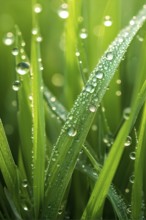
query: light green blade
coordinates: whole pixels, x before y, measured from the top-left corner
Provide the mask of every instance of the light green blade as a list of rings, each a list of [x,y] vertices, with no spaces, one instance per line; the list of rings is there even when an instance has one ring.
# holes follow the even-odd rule
[[[146,150],[146,140],[145,136],[146,132],[146,104],[145,104],[143,112],[142,119],[141,123],[139,136],[138,141],[137,148],[135,156],[136,156],[134,174],[134,181],[132,189],[132,202],[131,200],[132,208],[131,206],[132,211],[131,215],[131,219],[142,219],[143,214],[142,213],[143,195],[143,172],[145,164],[144,163],[144,157]]]
[[[33,24],[33,29],[34,27],[37,31],[37,35],[32,35],[31,48],[31,69],[32,91],[32,115],[33,119],[32,126],[33,151],[33,190],[34,208],[35,216],[37,217],[39,213],[40,207],[43,201],[44,195],[44,181],[45,161],[45,149],[46,145],[45,140],[46,140],[45,133],[45,124],[44,111],[43,90],[42,74],[41,70],[41,66],[40,59],[41,61],[40,52],[40,41],[38,40],[40,36],[39,29],[37,22],[37,16],[34,11],[34,6],[36,2],[37,1],[33,0],[32,3],[33,12],[32,10]]]
[[[90,218],[92,219],[96,219],[101,217],[102,207],[109,189],[111,183],[118,166],[123,152],[124,150],[124,144],[127,137],[132,127],[133,126],[137,116],[146,98],[146,81],[145,81],[136,101],[135,102],[132,108],[132,112],[129,118],[123,125],[120,130],[114,143],[107,159],[101,172],[98,180],[95,185],[94,190],[93,190],[88,203],[82,217],[82,219],[86,219]]]
[[[76,101],[67,119],[65,124],[62,129],[59,137],[54,147],[48,167],[47,171],[46,182],[45,199],[44,210],[48,209],[48,218],[52,219],[56,218],[57,213],[62,200],[63,196],[75,167],[78,155],[81,149],[91,125],[97,108],[103,97],[116,69],[118,66],[130,43],[137,32],[142,25],[145,20],[146,9],[144,7],[139,13],[134,21],[134,25],[129,24],[126,28],[121,31],[117,37],[109,47],[99,62],[97,66],[93,71],[90,76],[88,82]]]

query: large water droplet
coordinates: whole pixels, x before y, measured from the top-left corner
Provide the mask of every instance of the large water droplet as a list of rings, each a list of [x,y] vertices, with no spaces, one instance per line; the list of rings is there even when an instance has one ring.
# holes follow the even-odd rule
[[[14,36],[12,32],[8,32],[4,37],[3,39],[3,43],[8,46],[12,45],[14,42]]]
[[[129,159],[135,160],[136,158],[136,153],[135,152],[131,152],[129,156],[131,158]]]
[[[13,83],[12,88],[14,91],[18,91],[19,90],[21,85],[20,81],[17,80]]]
[[[112,25],[112,21],[110,16],[105,16],[104,21],[104,26],[109,27]]]
[[[96,110],[96,106],[92,105],[89,106],[89,111],[92,112],[96,112],[97,108]]]
[[[74,137],[77,133],[77,131],[72,127],[71,126],[68,130],[68,135],[72,137]]]
[[[132,138],[129,136],[127,136],[127,138],[124,144],[124,146],[130,146],[132,142]]]
[[[33,28],[32,30],[32,34],[35,35],[39,34],[38,33],[38,28]]]
[[[91,85],[87,85],[85,89],[87,92],[92,93],[94,92],[94,87]]]
[[[102,79],[104,75],[103,72],[98,70],[95,75],[97,77],[95,78]]]
[[[17,64],[16,69],[17,73],[21,75],[24,75],[29,72],[30,65],[28,64],[30,63],[23,62],[19,62],[21,63]]]
[[[131,112],[131,108],[128,107],[124,109],[123,114],[123,118],[126,120],[128,120]]]
[[[68,8],[68,4],[64,3],[60,6],[60,7],[58,11],[58,16],[63,19],[67,19],[69,16]]]
[[[106,58],[109,62],[110,61],[113,59],[113,53],[111,52],[107,52],[106,54]]]
[[[34,12],[37,13],[41,13],[42,12],[42,8],[41,4],[37,3],[34,5]]]
[[[88,37],[88,34],[86,29],[84,28],[82,28],[80,32],[80,36],[79,34],[80,38],[85,39]]]
[[[19,52],[18,48],[13,48],[12,51],[12,55],[16,56],[20,53]]]

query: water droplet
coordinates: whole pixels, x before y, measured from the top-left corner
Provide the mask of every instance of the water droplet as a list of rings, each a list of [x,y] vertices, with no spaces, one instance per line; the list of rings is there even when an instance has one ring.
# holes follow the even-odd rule
[[[41,36],[37,36],[36,39],[37,42],[42,42],[43,38]]]
[[[134,183],[135,176],[133,175],[131,175],[129,179],[130,183]]]
[[[124,144],[124,146],[130,146],[132,142],[132,138],[129,136],[127,136],[127,138]]]
[[[86,29],[84,28],[82,28],[80,32],[80,36],[79,34],[80,38],[85,39],[88,37],[88,34]]]
[[[19,90],[21,85],[20,81],[17,80],[13,83],[12,88],[14,91],[18,91]]]
[[[35,35],[39,34],[38,33],[38,29],[37,28],[33,28],[32,30],[32,34]]]
[[[72,127],[68,129],[68,135],[72,137],[74,137],[77,133],[77,131]]]
[[[104,75],[103,72],[98,70],[95,74],[96,78],[101,79],[102,79]]]
[[[121,96],[122,92],[119,90],[117,91],[116,92],[116,96]]]
[[[144,40],[144,38],[138,35],[137,34],[137,38],[139,42],[143,42]]]
[[[119,43],[121,43],[125,40],[121,37],[118,39]]]
[[[85,89],[87,92],[92,93],[94,92],[94,87],[91,85],[87,85]]]
[[[108,27],[112,26],[112,21],[110,16],[105,16],[104,21],[104,26]]]
[[[42,12],[42,8],[41,4],[37,3],[34,5],[34,12],[37,13],[41,13]]]
[[[92,112],[96,112],[97,108],[96,110],[96,106],[92,105],[89,106],[89,111]]]
[[[23,205],[23,209],[24,211],[28,211],[29,210],[27,206],[25,205]]]
[[[131,112],[131,108],[128,107],[124,109],[123,114],[123,118],[126,120],[128,120]]]
[[[28,64],[30,63],[23,62],[19,62],[21,63],[17,64],[16,69],[17,73],[21,75],[24,75],[29,72],[30,65]]]
[[[113,145],[114,139],[112,135],[112,134],[108,134],[104,136],[106,137],[103,138],[103,142],[108,146],[106,147],[111,147],[112,143]]]
[[[121,80],[119,78],[116,82],[117,84],[121,84]]]
[[[77,57],[80,56],[80,53],[77,51],[75,54]]]
[[[107,52],[106,54],[106,58],[109,62],[110,61],[113,59],[113,53],[111,52]]]
[[[27,188],[28,186],[27,178],[26,180],[25,178],[22,182],[22,187]]]
[[[132,18],[132,21],[131,19],[129,23],[132,27],[135,23],[135,22]]]
[[[64,3],[60,6],[60,7],[58,11],[58,16],[63,19],[67,19],[69,17],[68,4]]]
[[[125,190],[125,193],[129,193],[130,191],[127,187]]]
[[[16,56],[20,53],[19,52],[18,48],[13,48],[12,51],[12,55]]]
[[[12,45],[14,42],[14,36],[12,32],[8,32],[4,37],[3,39],[3,43],[8,46]]]
[[[136,153],[135,152],[131,152],[129,156],[131,158],[129,159],[135,160],[136,158]]]
[[[131,206],[130,204],[127,208],[127,213],[130,214],[131,212]]]

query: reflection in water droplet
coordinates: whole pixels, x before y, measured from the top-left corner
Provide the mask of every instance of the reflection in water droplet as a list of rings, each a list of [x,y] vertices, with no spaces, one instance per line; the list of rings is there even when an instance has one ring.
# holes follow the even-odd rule
[[[8,32],[4,37],[3,39],[3,43],[8,46],[12,45],[14,42],[14,36],[12,32]]]
[[[104,21],[104,26],[109,27],[112,25],[112,21],[110,16],[105,16]]]
[[[60,7],[58,11],[58,16],[63,19],[67,19],[69,16],[68,8],[68,4],[64,3],[60,6]]]
[[[131,108],[128,107],[124,109],[123,114],[123,118],[126,120],[128,120],[131,112]]]
[[[96,75],[96,78],[101,79],[102,79],[104,75],[103,72],[99,71],[97,71],[95,75]]]
[[[94,87],[91,85],[87,85],[85,89],[86,89],[87,92],[92,93],[94,92]]]
[[[82,28],[80,32],[80,35],[79,35],[81,39],[86,39],[88,36],[87,30],[84,28]]]
[[[38,3],[34,5],[34,12],[36,13],[40,13],[42,11],[42,7],[40,3],[39,5]]]
[[[92,105],[89,106],[89,111],[92,112],[96,112],[96,106]]]
[[[135,160],[136,158],[136,153],[135,152],[131,152],[129,156],[131,158],[129,159]]]
[[[20,53],[19,52],[18,48],[13,48],[12,51],[12,55],[16,56]]]
[[[77,133],[77,131],[72,127],[68,129],[68,135],[72,137],[74,137]]]
[[[17,64],[16,69],[17,73],[21,75],[24,75],[29,72],[30,65],[28,64],[30,63],[23,62],[19,62],[21,63]]]
[[[110,61],[113,59],[113,53],[111,52],[107,52],[106,54],[106,58],[109,62]]]
[[[124,144],[124,146],[130,146],[132,142],[132,138],[129,136],[127,136],[127,138]]]
[[[14,91],[18,91],[19,90],[21,85],[20,81],[17,80],[13,83],[12,88]]]

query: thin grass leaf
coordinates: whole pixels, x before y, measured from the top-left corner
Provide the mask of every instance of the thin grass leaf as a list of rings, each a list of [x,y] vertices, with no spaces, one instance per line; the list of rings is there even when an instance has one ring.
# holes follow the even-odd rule
[[[130,43],[135,35],[142,25],[146,18],[145,16],[146,10],[145,8],[140,11],[135,20],[135,24],[133,25],[129,24],[126,28],[122,30],[118,36],[110,46],[103,56],[94,70],[90,76],[85,88],[83,90],[79,96],[72,109],[67,119],[65,124],[62,129],[59,137],[53,149],[50,161],[49,162],[47,170],[46,182],[45,197],[44,212],[48,211],[48,218],[55,219],[57,215],[63,196],[75,167],[78,156],[86,137],[92,123],[97,107],[101,101],[112,78],[114,73],[118,66]]]
[[[124,150],[124,144],[127,137],[130,131],[130,130],[134,124],[138,114],[146,98],[146,81],[145,81],[136,101],[135,102],[132,108],[132,112],[129,118],[123,125],[120,130],[114,143],[107,159],[101,172],[98,180],[90,197],[89,201],[83,214],[82,219],[87,219],[89,218],[94,219],[99,218],[101,217],[102,207],[109,189],[111,183],[121,158],[122,154]]]
[[[43,91],[43,86],[41,69],[41,65],[39,61],[41,59],[40,54],[40,42],[38,41],[38,37],[40,37],[39,29],[35,12],[34,11],[34,6],[37,2],[34,0],[32,1],[33,9],[32,15],[33,17],[33,28],[37,29],[38,30],[37,35],[32,35],[31,48],[31,66],[32,88],[32,106],[33,126],[32,131],[33,145],[33,187],[34,205],[34,209],[35,215],[37,218],[44,196],[44,181],[45,161],[45,145],[46,147],[45,138],[45,123],[44,112]]]
[[[6,185],[9,191],[14,193],[16,196],[17,190],[18,189],[15,189],[16,184],[17,180],[17,176],[16,165],[13,159],[13,157],[10,150],[5,133],[1,120],[0,121],[0,168],[2,172]]]
[[[142,213],[143,195],[143,175],[144,157],[146,149],[146,141],[145,137],[146,131],[146,103],[144,106],[140,130],[137,147],[136,154],[135,166],[134,173],[134,181],[132,189],[132,198],[131,205],[132,203],[131,210],[131,219],[142,219]]]

